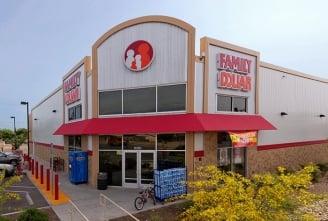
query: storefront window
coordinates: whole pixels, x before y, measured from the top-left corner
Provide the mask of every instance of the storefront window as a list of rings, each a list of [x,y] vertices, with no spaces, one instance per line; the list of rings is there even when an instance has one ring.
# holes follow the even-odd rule
[[[99,151],[99,171],[102,172],[106,172],[108,176],[108,185],[119,186],[123,185],[122,184],[122,151],[118,150],[120,151]]]
[[[185,111],[186,107],[186,84],[178,84],[176,85],[166,85],[143,88],[117,90],[113,91],[105,91],[99,92],[99,115],[129,114],[140,113],[160,112],[177,111]]]
[[[155,87],[151,87],[149,88],[144,88],[134,89],[124,90],[123,93],[123,113],[126,114],[139,113],[156,112],[156,89]]]
[[[155,150],[155,142],[156,136],[154,135],[124,135],[123,138],[123,144],[124,150]]]
[[[186,96],[186,87],[185,83],[180,85],[159,86],[158,85],[157,92],[157,108],[158,112],[169,111],[180,111],[185,110]]]
[[[220,132],[222,133],[218,133],[218,147],[232,147],[232,142],[230,137],[228,133],[224,132]]]
[[[102,115],[118,114],[122,114],[122,90],[117,90],[119,91],[111,91],[99,92],[99,114]]]
[[[217,95],[217,111],[236,112],[247,112],[247,98],[245,97],[232,96],[222,95]]]
[[[185,134],[158,134],[157,137],[157,149],[160,150],[185,150]]]
[[[71,120],[81,119],[82,117],[82,105],[80,104],[69,108],[68,111],[68,118],[69,122]]]
[[[232,105],[232,97],[228,96],[226,96],[218,95],[217,98],[217,107],[218,105],[217,110],[220,111],[231,111]]]
[[[233,100],[233,111],[236,112],[246,112],[247,110],[246,111],[247,103],[247,99],[243,97],[234,97]]]
[[[246,153],[246,148],[244,147],[239,148],[233,147],[232,148],[232,143],[230,137],[228,133],[222,132],[223,133],[218,133],[218,143],[217,156],[218,168],[219,168],[224,171],[233,171],[242,175],[246,175],[246,167],[245,163]]]
[[[185,152],[183,151],[157,151],[157,169],[161,170],[173,168],[185,167]]]
[[[102,150],[121,150],[122,148],[122,136],[112,135],[102,135],[104,136],[99,136],[99,149]]]
[[[68,136],[68,141],[69,151],[80,151],[81,149],[81,136]]]

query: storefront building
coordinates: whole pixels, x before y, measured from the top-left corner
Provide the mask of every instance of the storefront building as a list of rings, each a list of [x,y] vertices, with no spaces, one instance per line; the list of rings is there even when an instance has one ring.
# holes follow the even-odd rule
[[[128,187],[140,187],[153,181],[153,170],[180,167],[186,167],[189,173],[202,165],[213,164],[225,170],[232,170],[247,176],[255,173],[274,170],[279,165],[294,167],[311,162],[328,162],[327,120],[328,104],[328,81],[259,61],[261,53],[206,37],[200,39],[200,56],[195,56],[195,29],[189,24],[174,18],[162,16],[147,16],[128,21],[118,25],[108,31],[96,41],[92,48],[92,56],[84,58],[63,77],[62,85],[32,109],[31,115],[32,141],[31,155],[49,162],[50,150],[65,162],[65,171],[68,170],[67,161],[68,151],[81,150],[89,152],[89,184],[96,185],[98,172],[108,172],[108,185]]]

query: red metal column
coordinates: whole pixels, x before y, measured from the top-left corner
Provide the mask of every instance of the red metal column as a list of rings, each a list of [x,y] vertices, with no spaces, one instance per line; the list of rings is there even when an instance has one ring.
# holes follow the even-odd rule
[[[38,179],[38,168],[39,164],[38,166],[38,161],[36,161],[35,172],[35,178]]]
[[[59,179],[58,174],[55,174],[55,200],[58,200],[59,198]]]
[[[32,161],[29,157],[28,160],[28,165],[29,163],[28,168],[28,169],[30,172],[32,167],[31,163],[32,165]]]
[[[34,159],[30,160],[32,161],[32,169],[31,167],[32,171],[32,175],[34,175]]]
[[[43,177],[44,179],[43,174],[44,176],[43,171],[43,165],[41,165],[40,168],[40,183],[43,184],[44,183],[43,180],[44,180]]]
[[[46,172],[46,190],[49,191],[50,191],[50,169],[47,169]]]

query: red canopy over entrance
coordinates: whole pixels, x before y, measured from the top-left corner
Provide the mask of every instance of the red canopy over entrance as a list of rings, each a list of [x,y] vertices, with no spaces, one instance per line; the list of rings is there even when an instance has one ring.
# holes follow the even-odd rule
[[[125,116],[120,117],[100,118],[89,119],[71,123],[63,124],[55,131],[54,135],[88,135],[111,134],[129,134],[152,133],[170,133],[193,132],[218,131],[247,131],[270,130],[275,130],[275,127],[261,116],[259,115],[253,115],[219,114],[172,114],[168,115],[136,116],[131,117]]]

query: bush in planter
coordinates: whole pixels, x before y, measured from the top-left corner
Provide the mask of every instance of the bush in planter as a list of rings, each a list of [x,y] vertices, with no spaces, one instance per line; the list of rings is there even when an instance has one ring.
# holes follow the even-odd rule
[[[25,210],[20,216],[19,216],[17,220],[20,221],[48,221],[48,215],[45,213],[37,209],[33,208]]]
[[[191,193],[187,195],[187,199],[191,200],[192,204],[181,216],[183,221],[234,221],[238,220],[249,221],[265,221],[314,220],[314,217],[298,209],[307,205],[315,201],[317,196],[309,192],[308,189],[311,184],[312,176],[317,167],[313,165],[309,165],[298,171],[292,173],[287,171],[282,167],[278,167],[278,174],[273,174],[267,173],[259,175],[255,175],[249,179],[232,172],[226,172],[219,170],[215,165],[204,167],[199,168],[193,173],[195,180],[188,183]]]

